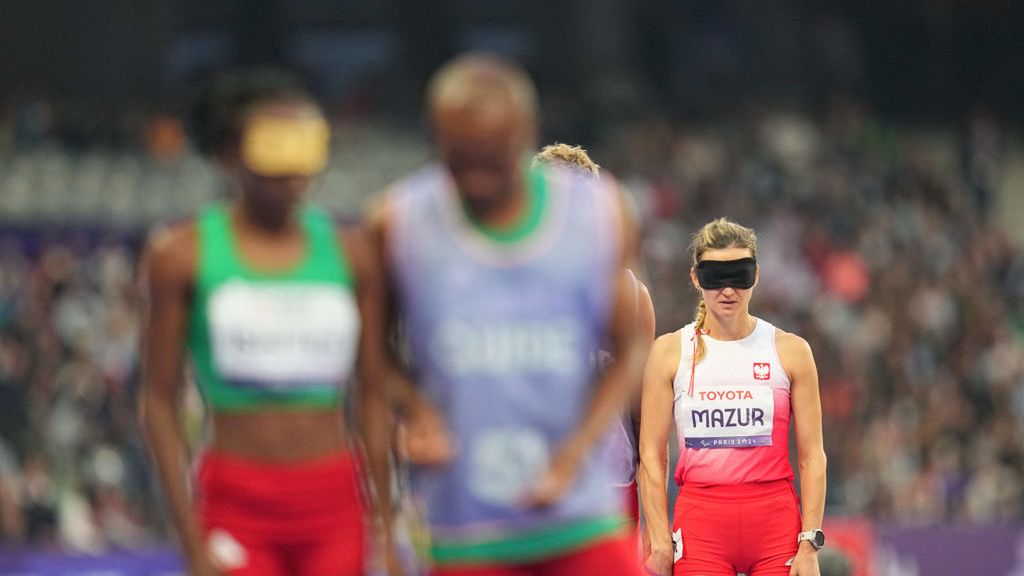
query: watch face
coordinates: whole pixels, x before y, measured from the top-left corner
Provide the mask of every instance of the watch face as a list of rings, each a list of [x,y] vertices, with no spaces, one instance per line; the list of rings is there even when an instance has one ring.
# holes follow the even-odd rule
[[[812,543],[814,547],[819,549],[823,547],[825,543],[825,537],[824,532],[820,530],[816,530],[813,538]]]

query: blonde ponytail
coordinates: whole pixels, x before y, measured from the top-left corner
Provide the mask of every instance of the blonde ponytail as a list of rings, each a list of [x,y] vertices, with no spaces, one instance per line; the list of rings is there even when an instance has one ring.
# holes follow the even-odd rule
[[[704,331],[704,327],[707,314],[707,306],[703,298],[701,297],[696,309],[694,331],[695,345],[693,361],[694,364],[699,363],[703,358],[706,352],[706,346],[702,338]]]

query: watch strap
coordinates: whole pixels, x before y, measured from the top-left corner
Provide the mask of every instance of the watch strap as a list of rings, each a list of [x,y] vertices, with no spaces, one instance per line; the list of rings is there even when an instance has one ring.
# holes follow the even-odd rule
[[[804,541],[809,541],[816,550],[821,548],[822,546],[817,543],[817,538],[816,538],[819,533],[823,534],[822,529],[813,529],[811,530],[803,531],[798,534],[797,542],[798,544]]]

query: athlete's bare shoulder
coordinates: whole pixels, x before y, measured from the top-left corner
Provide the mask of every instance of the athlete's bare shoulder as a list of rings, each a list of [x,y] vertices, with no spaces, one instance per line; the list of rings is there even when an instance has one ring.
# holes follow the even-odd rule
[[[337,241],[344,247],[352,266],[356,267],[359,261],[365,258],[370,246],[368,238],[368,231],[366,227],[357,225],[347,225],[339,223],[335,225],[335,230]]]
[[[813,353],[809,344],[805,339],[794,333],[787,332],[776,328],[775,339],[777,352],[785,370],[791,376],[805,369],[814,367]]]
[[[194,219],[180,223],[156,228],[149,235],[143,257],[143,270],[149,282],[171,282],[175,283],[190,282],[195,276],[198,257],[198,229]]]
[[[365,219],[367,227],[371,229],[375,229],[386,222],[389,216],[390,210],[389,189],[385,188],[370,195],[365,204]]]
[[[655,312],[652,298],[648,288],[637,276],[631,269],[623,268],[623,274],[630,283],[635,295],[636,311],[636,317],[639,328],[642,330],[645,343],[652,343],[655,338],[656,330],[656,323]]]
[[[621,268],[619,274],[619,281],[629,286],[632,293],[638,296],[639,289],[642,284],[630,268]]]
[[[646,304],[653,307],[652,297],[650,293],[649,289],[646,284],[634,275],[634,277],[638,291],[638,294],[642,305]]]
[[[648,360],[648,366],[657,366],[667,372],[670,370],[674,374],[680,360],[681,352],[681,336],[678,330],[657,337],[652,345]]]
[[[775,336],[776,346],[780,355],[784,353],[800,355],[811,351],[809,343],[799,335],[776,328]]]
[[[373,243],[381,244],[388,237],[393,211],[393,187],[389,186],[371,195],[365,206],[365,223],[368,236]]]
[[[336,231],[338,242],[344,246],[347,258],[347,263],[352,271],[357,289],[376,289],[378,285],[379,276],[374,245],[370,236],[370,230],[365,226],[348,226],[338,225]]]
[[[664,347],[667,351],[674,350],[677,356],[681,345],[681,335],[679,330],[663,334],[655,339],[653,346],[653,350],[659,350]]]

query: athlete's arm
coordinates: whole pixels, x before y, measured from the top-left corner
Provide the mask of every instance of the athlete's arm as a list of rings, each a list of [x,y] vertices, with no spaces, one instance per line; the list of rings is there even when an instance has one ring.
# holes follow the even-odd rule
[[[383,389],[388,404],[395,413],[402,417],[402,427],[399,440],[399,449],[403,456],[415,464],[426,465],[444,464],[450,461],[454,452],[454,446],[440,413],[405,374],[392,354],[392,347],[388,340],[389,331],[397,325],[397,297],[391,271],[389,252],[390,213],[386,195],[381,193],[368,211],[368,229],[374,255],[378,264],[380,286],[378,303],[380,312],[381,330],[372,336],[381,355],[379,363],[374,366],[378,372],[377,382]]]
[[[142,351],[141,360],[140,422],[169,503],[171,515],[193,574],[216,574],[206,554],[203,532],[193,511],[188,482],[188,451],[180,417],[180,396],[183,385],[183,356],[196,266],[197,240],[194,225],[154,234],[142,260],[140,284],[143,307]]]
[[[654,306],[650,293],[646,285],[637,279],[636,284],[638,289],[637,318],[638,325],[644,345],[643,356],[648,357],[656,334],[656,322]],[[639,440],[642,404],[642,387],[643,371],[641,370],[636,373],[639,381],[635,388],[636,393],[630,405],[629,416],[635,439]],[[649,536],[646,530],[641,533],[642,544],[645,556],[650,549]],[[639,470],[639,446],[637,446],[636,462]]]
[[[778,331],[775,339],[781,362],[786,370],[791,383],[791,403],[797,442],[801,490],[802,531],[822,528],[826,488],[826,458],[823,443],[821,405],[817,370],[811,349],[805,340],[794,334]],[[816,574],[809,565],[801,570],[808,562],[816,568],[816,553],[810,542],[801,542],[792,574]]]
[[[678,331],[661,336],[654,341],[643,375],[641,421],[639,442],[640,462],[637,479],[646,526],[645,532],[650,544],[650,556],[646,560],[649,568],[659,574],[671,574],[673,549],[668,519],[669,515],[666,486],[668,461],[667,454],[668,439],[673,423],[673,382],[680,358],[680,336]]]
[[[652,298],[646,285],[636,278],[637,298],[637,324],[644,347],[641,355],[646,358],[650,351],[655,338],[656,328],[656,318]],[[639,424],[641,407],[643,369],[636,371],[637,384],[634,389],[636,394],[631,405],[631,417],[636,428]],[[636,432],[638,437],[639,431],[637,427]]]
[[[381,295],[378,300],[382,325],[381,333],[374,335],[382,351],[390,349],[388,338],[388,329],[396,325],[397,318],[395,286],[391,274],[391,267],[388,247],[390,234],[390,212],[386,193],[380,193],[370,205],[367,215],[367,225],[369,237],[377,264]],[[386,397],[392,408],[399,412],[404,412],[421,398],[419,392],[409,379],[403,377],[393,359],[388,355],[386,364],[378,367],[387,372],[388,377],[386,392]]]
[[[637,320],[635,278],[621,272],[630,258],[624,249],[620,255],[621,266],[610,280],[614,283],[611,316],[608,332],[611,356],[616,360],[597,383],[589,405],[582,419],[554,453],[548,472],[529,494],[526,500],[529,505],[546,506],[557,502],[574,482],[579,465],[615,418],[620,416],[632,398],[639,383],[635,375],[642,371],[648,345],[643,339]],[[626,226],[620,221],[620,230]]]
[[[376,519],[382,522],[387,530],[391,527],[390,474],[389,458],[390,448],[390,413],[381,383],[375,379],[380,370],[379,347],[373,344],[381,338],[380,286],[379,273],[365,238],[358,231],[349,231],[342,234],[340,239],[345,247],[355,276],[356,296],[361,322],[361,329],[358,348],[358,424],[375,490],[374,501]]]
[[[391,489],[392,414],[384,387],[386,382],[377,378],[386,371],[386,354],[378,344],[385,339],[380,274],[377,260],[373,257],[372,247],[362,230],[343,233],[342,238],[356,279],[356,295],[361,321],[361,328],[358,352],[358,424],[373,487],[371,502],[374,519],[381,532],[383,550],[390,574],[400,574],[400,567],[396,559],[394,543],[394,514]]]

